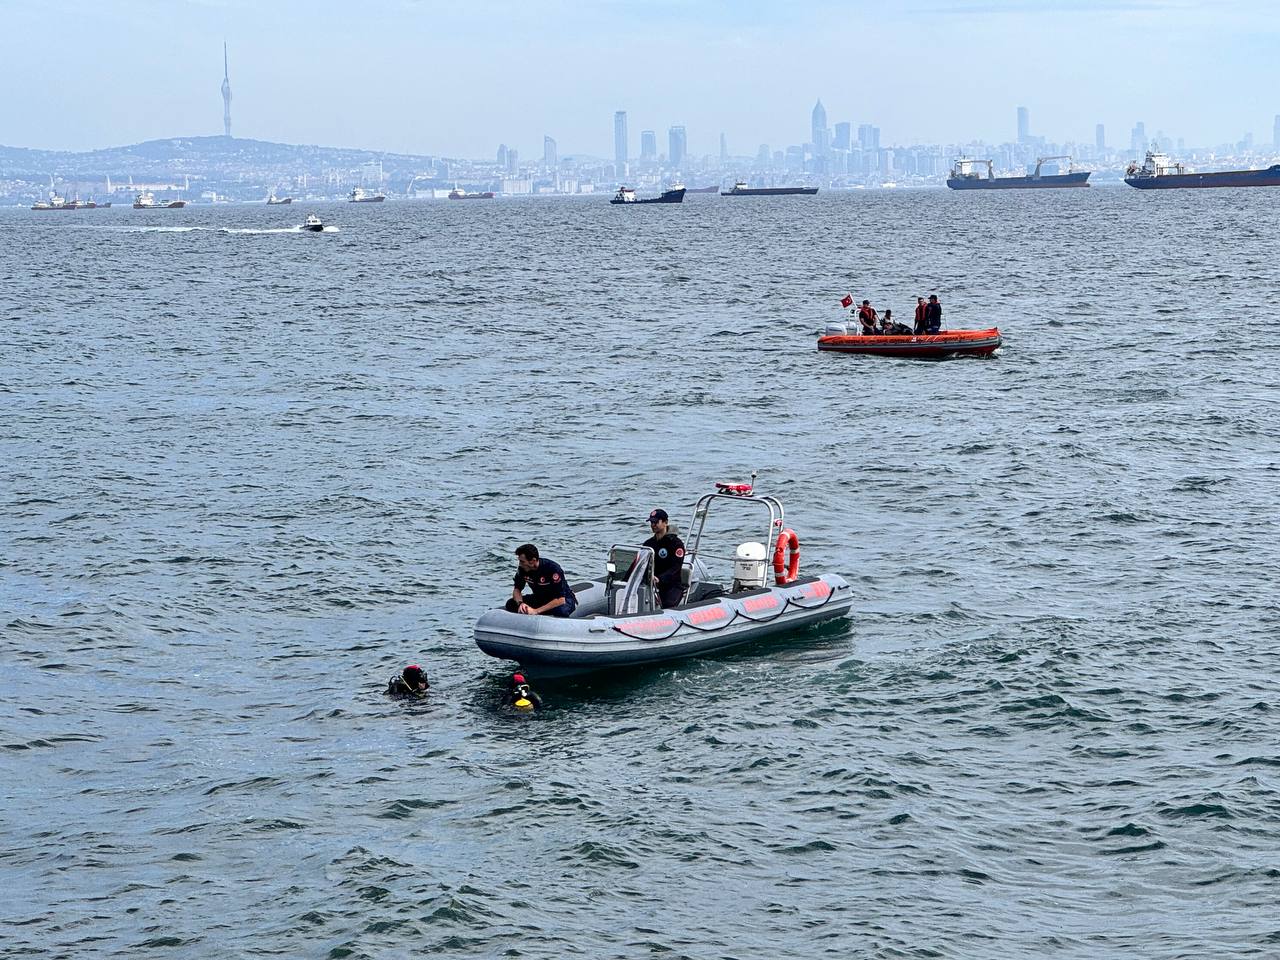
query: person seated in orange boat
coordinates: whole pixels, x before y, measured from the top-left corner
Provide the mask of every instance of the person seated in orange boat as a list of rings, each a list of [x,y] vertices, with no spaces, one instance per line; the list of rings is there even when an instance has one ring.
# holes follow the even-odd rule
[[[860,331],[862,335],[874,335],[876,332],[876,325],[878,318],[877,312],[872,307],[869,300],[864,299],[857,313],[857,318],[860,325]]]
[[[894,321],[891,309],[886,309],[881,328],[882,335],[894,336],[901,335],[906,335],[911,333],[911,329]]]

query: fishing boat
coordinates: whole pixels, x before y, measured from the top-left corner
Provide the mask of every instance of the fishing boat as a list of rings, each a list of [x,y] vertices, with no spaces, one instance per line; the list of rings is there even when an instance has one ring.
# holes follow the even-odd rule
[[[571,584],[578,604],[570,618],[521,614],[497,608],[482,615],[475,626],[475,641],[482,652],[497,658],[517,661],[525,672],[539,678],[554,678],[614,668],[629,668],[718,653],[846,615],[854,602],[849,582],[834,573],[799,576],[800,542],[795,532],[785,526],[782,503],[775,497],[754,493],[755,473],[749,483],[718,483],[695,504],[681,575],[681,603],[663,609],[654,586],[654,552],[647,546],[616,544],[608,550],[603,578]],[[729,514],[725,528],[734,531],[758,529],[761,540],[739,543],[731,554],[722,554],[725,529],[707,528],[711,515]],[[772,584],[768,557],[772,548]]]
[[[309,214],[305,219],[301,230],[312,232],[322,232],[324,228],[324,224],[319,217],[313,214]]]
[[[932,334],[872,335],[848,333],[842,324],[828,326],[827,331],[818,339],[817,349],[823,351],[919,359],[945,359],[953,357],[989,355],[1002,346],[1002,338],[998,328],[979,330],[950,330]]]
[[[378,192],[370,193],[359,187],[355,187],[348,196],[348,201],[354,203],[369,203],[382,202],[386,199],[384,194]]]

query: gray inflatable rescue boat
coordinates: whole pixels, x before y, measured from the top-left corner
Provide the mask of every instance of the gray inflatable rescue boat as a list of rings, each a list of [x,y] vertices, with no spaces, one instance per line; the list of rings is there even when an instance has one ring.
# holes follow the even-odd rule
[[[618,667],[633,667],[716,653],[846,615],[854,602],[849,583],[835,573],[799,577],[799,539],[785,524],[782,504],[775,497],[754,495],[753,484],[716,483],[717,492],[703,496],[695,506],[682,572],[684,591],[679,605],[662,609],[653,582],[654,551],[644,546],[615,545],[610,549],[604,578],[571,585],[579,603],[569,618],[512,613],[500,608],[485,613],[474,627],[477,646],[489,656],[517,661],[526,673],[538,678],[553,678]],[[712,554],[704,536],[713,506],[719,513],[751,511],[763,529],[765,540],[739,543],[732,557]],[[767,543],[774,543],[773,584],[768,583]],[[711,574],[712,565],[725,570],[723,580]]]

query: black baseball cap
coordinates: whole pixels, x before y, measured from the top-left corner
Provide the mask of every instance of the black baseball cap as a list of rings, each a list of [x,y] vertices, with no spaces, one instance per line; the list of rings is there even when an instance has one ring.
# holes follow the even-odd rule
[[[651,523],[655,522],[659,520],[664,521],[668,521],[669,519],[667,512],[660,508],[658,508],[651,511],[647,520]]]

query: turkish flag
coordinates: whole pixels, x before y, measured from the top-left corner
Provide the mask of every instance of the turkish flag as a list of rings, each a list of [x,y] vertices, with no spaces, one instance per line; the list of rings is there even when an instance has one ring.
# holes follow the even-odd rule
[[[853,306],[854,300],[851,295],[845,295],[840,302],[842,307],[847,308]]]

